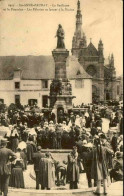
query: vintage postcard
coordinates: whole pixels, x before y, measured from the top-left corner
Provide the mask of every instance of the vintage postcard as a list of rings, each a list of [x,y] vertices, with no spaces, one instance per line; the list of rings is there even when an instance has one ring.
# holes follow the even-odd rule
[[[56,195],[94,195],[123,196],[123,95],[123,0],[0,0],[0,195],[9,196],[17,196],[41,195],[46,196],[47,194]]]

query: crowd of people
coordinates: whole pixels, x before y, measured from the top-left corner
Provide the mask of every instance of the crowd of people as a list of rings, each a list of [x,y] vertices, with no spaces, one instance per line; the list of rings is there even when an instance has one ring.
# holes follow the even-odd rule
[[[96,190],[93,194],[100,194],[101,188],[101,184],[103,184],[104,194],[107,194],[107,186],[109,177],[113,181],[123,180],[123,126],[122,128],[123,120],[123,116],[121,112],[113,113],[110,118],[109,128],[118,127],[118,130],[114,129],[110,138],[109,132],[105,134],[102,129],[102,117],[104,117],[104,112],[94,106],[87,108],[80,113],[80,109],[77,115],[72,111],[69,113],[63,113],[62,109],[59,112],[57,118],[53,111],[46,113],[29,112],[20,110],[14,111],[11,110],[0,114],[0,136],[1,134],[0,143],[0,191],[4,193],[4,196],[7,196],[8,190],[8,186],[19,188],[25,188],[23,172],[27,169],[29,164],[33,164],[36,178],[36,189],[48,189],[49,191],[53,187],[62,185],[65,186],[68,182],[70,185],[70,189],[77,189],[81,173],[85,171],[89,188],[90,187],[97,186]],[[54,157],[50,152],[51,149],[69,149],[72,151],[67,155],[67,159],[60,162],[54,159]],[[42,149],[46,149],[46,153],[42,153]]]

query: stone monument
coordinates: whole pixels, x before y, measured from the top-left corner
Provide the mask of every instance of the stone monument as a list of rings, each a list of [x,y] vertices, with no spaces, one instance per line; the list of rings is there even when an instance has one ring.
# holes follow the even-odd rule
[[[58,28],[57,32],[55,37],[57,37],[57,45],[56,49],[53,50],[52,53],[55,63],[55,78],[52,82],[50,88],[50,107],[56,110],[57,113],[59,109],[63,110],[63,112],[67,112],[70,109],[72,109],[72,98],[73,100],[74,96],[72,96],[72,87],[68,79],[67,80],[66,65],[66,61],[69,55],[69,52],[66,48],[65,50],[64,37],[64,31],[61,25],[59,25]]]

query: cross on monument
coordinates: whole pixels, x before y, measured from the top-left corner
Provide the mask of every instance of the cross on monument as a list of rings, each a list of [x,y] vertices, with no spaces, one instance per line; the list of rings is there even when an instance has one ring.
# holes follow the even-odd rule
[[[90,42],[92,42],[92,38],[90,38]]]

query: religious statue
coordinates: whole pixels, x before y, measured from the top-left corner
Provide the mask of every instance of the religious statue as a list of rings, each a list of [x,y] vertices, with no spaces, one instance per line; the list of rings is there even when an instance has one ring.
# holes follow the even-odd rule
[[[64,31],[61,25],[60,23],[58,26],[58,31],[57,29],[56,36],[54,36],[58,38],[57,43],[57,48],[63,48],[64,49],[65,48],[64,39]]]

